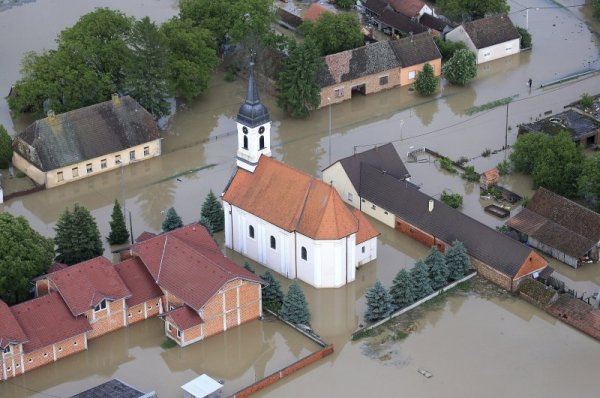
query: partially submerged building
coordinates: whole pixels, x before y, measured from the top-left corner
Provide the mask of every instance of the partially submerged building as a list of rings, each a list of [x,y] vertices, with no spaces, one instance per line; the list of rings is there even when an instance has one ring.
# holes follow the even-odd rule
[[[393,41],[383,41],[371,44],[358,48],[326,56],[324,60],[325,67],[319,72],[317,80],[321,90],[319,108],[350,99],[357,94],[365,95],[396,87],[414,83],[417,73],[421,71],[426,62],[433,67],[435,76],[439,76],[441,72],[441,55],[430,33],[423,33]]]
[[[442,252],[456,240],[461,241],[465,246],[471,258],[473,267],[484,277],[510,291],[515,291],[521,279],[547,268],[547,262],[535,251],[453,208],[421,192],[418,187],[408,181],[400,157],[391,153],[394,149],[392,143],[386,146],[369,150],[340,160],[323,171],[323,179],[348,198],[347,202],[387,225],[430,247],[435,246]],[[386,155],[380,157],[379,153],[384,148]]]
[[[574,109],[570,109],[565,111],[542,119],[531,123],[526,123],[519,125],[519,135],[534,132],[540,132],[552,136],[557,134],[561,131],[565,131],[570,134],[573,141],[583,147],[595,146],[600,145],[600,122],[592,117]]]
[[[501,14],[501,15],[492,16],[464,23],[446,34],[445,39],[449,41],[459,41],[465,43],[468,48],[476,54],[476,63],[480,64],[504,57],[519,53],[521,36],[513,24],[508,15]]]
[[[158,126],[152,115],[131,97],[114,95],[111,100],[57,115],[51,110],[46,118],[36,121],[15,137],[13,144],[13,165],[27,175],[37,184],[50,188],[111,170],[135,162],[161,155],[161,140]]]
[[[600,239],[600,214],[595,212],[568,199],[543,188],[539,188],[522,211],[508,221],[507,225],[521,233],[526,235],[528,244],[575,268],[583,263],[599,261]]]

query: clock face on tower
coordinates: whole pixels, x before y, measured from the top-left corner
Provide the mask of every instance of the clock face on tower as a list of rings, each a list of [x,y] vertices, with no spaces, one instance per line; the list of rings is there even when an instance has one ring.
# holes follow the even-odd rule
[[[265,130],[264,126],[261,126],[259,129],[259,134],[263,134]]]
[[[247,134],[248,132],[248,131],[247,127],[243,127],[243,129],[242,129],[244,134]]]

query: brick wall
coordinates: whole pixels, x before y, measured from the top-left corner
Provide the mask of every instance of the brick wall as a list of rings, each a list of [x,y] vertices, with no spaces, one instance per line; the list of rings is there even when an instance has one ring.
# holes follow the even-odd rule
[[[436,246],[440,252],[444,253],[446,248],[447,244],[441,240],[427,233],[412,225],[397,217],[396,218],[396,225],[395,229],[399,231],[417,241],[429,247]]]
[[[125,316],[124,311],[125,299],[120,299],[109,303],[106,309],[93,313],[93,309],[86,312],[86,316],[93,330],[88,333],[88,339],[92,339],[126,326]]]
[[[487,264],[477,259],[472,256],[469,256],[473,267],[478,273],[486,279],[492,282],[509,291],[516,291],[517,283],[512,286],[510,277],[501,273]]]
[[[183,338],[182,346],[192,343],[198,340],[202,337],[202,326],[200,325],[196,325],[198,326],[195,326],[185,330],[183,335],[184,339]]]
[[[153,317],[158,315],[159,311],[159,304],[160,298],[154,298],[142,303],[126,309],[127,317],[127,324],[133,324],[145,319]]]
[[[249,396],[294,373],[301,369],[314,363],[327,356],[331,355],[334,351],[334,345],[329,345],[318,351],[305,357],[282,369],[241,390],[235,393],[230,397],[235,398],[244,398]]]
[[[4,380],[10,378],[20,375],[23,371],[22,344],[13,344],[11,349],[11,353],[5,353],[3,354],[0,350],[0,380]]]

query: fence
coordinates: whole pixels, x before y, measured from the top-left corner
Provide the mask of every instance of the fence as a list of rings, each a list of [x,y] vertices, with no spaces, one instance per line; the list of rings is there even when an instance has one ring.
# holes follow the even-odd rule
[[[23,196],[40,191],[44,190],[46,186],[40,185],[26,190],[14,192],[6,195],[4,196],[4,200],[5,202],[15,198]]]

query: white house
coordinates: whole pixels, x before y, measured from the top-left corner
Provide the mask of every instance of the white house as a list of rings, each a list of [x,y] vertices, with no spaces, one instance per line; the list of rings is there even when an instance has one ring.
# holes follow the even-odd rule
[[[238,143],[237,158],[237,170],[222,195],[225,215],[225,245],[246,256],[291,279],[297,278],[315,287],[339,287],[355,280],[355,268],[375,259],[377,255],[377,232],[360,212],[348,208],[333,187],[270,157],[270,116],[266,108],[260,101],[252,69],[246,99],[237,116]]]
[[[446,34],[445,39],[449,41],[460,41],[465,43],[469,49],[475,53],[477,58],[477,64],[483,63],[518,53],[520,52],[520,44],[521,36],[507,15],[497,15],[464,23]]]

